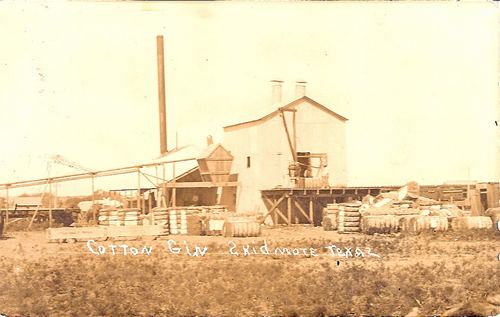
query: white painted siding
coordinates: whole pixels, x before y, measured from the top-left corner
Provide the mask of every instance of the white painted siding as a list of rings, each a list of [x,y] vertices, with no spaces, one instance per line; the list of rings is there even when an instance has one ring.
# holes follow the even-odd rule
[[[238,191],[236,211],[258,211],[265,212],[266,209],[261,198],[260,190],[273,188],[277,186],[290,187],[288,175],[288,165],[292,161],[292,157],[282,119],[279,114],[266,121],[251,125],[228,129],[224,133],[224,140],[223,145],[230,151],[234,158],[232,173],[238,173],[241,185]],[[345,150],[345,122],[320,109],[305,100],[300,104],[296,106],[297,138],[297,150],[315,153],[328,153],[328,171],[330,179],[330,185],[345,185],[347,181]],[[288,128],[293,139],[292,113],[285,112]],[[247,156],[251,157],[251,167],[247,168]]]

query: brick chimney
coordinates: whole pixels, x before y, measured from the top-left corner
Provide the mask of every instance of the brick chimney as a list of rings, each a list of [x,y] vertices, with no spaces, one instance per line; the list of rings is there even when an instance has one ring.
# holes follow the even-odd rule
[[[281,103],[282,99],[282,85],[283,81],[277,80],[273,80],[271,81],[272,87],[272,102],[273,104],[277,104]]]
[[[305,96],[306,94],[306,86],[307,82],[305,81],[296,81],[295,92],[295,96],[297,99]]]

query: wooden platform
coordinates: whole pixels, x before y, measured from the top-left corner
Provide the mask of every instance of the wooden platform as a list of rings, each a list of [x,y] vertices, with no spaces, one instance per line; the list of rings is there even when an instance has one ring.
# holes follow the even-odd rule
[[[263,200],[267,208],[267,212],[266,217],[270,216],[275,224],[281,225],[282,224],[290,225],[295,224],[311,224],[315,226],[320,226],[322,219],[322,210],[328,203],[339,203],[351,200],[360,200],[367,195],[377,196],[381,193],[398,190],[404,185],[399,186],[377,186],[355,187],[309,188],[274,188],[261,191]],[[483,210],[498,207],[499,203],[499,183],[476,183],[472,184],[454,184],[432,185],[419,185],[420,196],[437,200],[442,202],[455,203],[461,207],[467,208],[471,208],[471,201],[475,202],[474,195],[478,195],[476,200],[481,204],[478,208]]]
[[[271,216],[274,224],[284,224],[288,225],[297,224],[312,224],[320,227],[322,219],[322,210],[329,203],[338,203],[353,200],[360,199],[364,196],[369,195],[375,196],[381,193],[396,190],[401,186],[381,186],[377,187],[373,187],[359,187],[319,188],[315,189],[309,188],[277,188],[261,191],[263,199],[268,211],[266,216]]]

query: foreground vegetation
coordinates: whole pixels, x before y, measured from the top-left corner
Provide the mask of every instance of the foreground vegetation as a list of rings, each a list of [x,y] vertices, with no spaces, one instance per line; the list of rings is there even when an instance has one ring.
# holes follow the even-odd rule
[[[288,241],[289,245],[318,247],[332,243],[349,246],[370,245],[378,253],[384,255],[383,259],[371,258],[338,259],[322,254],[316,258],[298,257],[236,257],[220,254],[213,254],[198,258],[157,252],[150,256],[97,256],[84,253],[63,257],[43,257],[36,260],[28,258],[23,260],[0,257],[0,313],[10,316],[273,316],[380,315],[404,315],[417,306],[423,315],[441,314],[449,306],[467,301],[482,300],[489,294],[499,292],[500,278],[498,274],[499,264],[494,256],[498,245],[498,235],[480,234],[464,237],[463,241],[454,242],[455,238],[443,234],[436,236],[403,237],[361,237],[343,242],[314,239],[307,241]],[[221,245],[214,243],[208,247],[217,250],[224,250]],[[286,241],[278,241],[282,246]],[[81,249],[82,245],[72,245]]]

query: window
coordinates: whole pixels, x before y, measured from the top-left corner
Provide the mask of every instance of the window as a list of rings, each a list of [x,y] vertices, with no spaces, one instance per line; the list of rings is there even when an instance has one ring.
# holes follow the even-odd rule
[[[251,161],[250,156],[247,156],[247,168],[250,168],[251,166]]]

